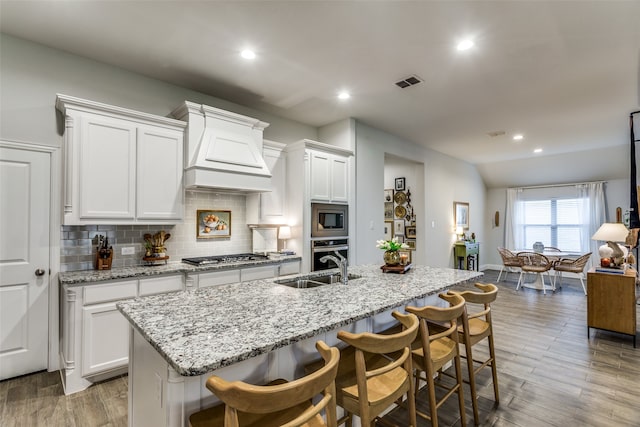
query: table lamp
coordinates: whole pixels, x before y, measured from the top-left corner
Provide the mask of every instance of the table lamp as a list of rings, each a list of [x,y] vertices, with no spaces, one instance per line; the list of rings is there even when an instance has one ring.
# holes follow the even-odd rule
[[[605,241],[606,243],[599,247],[599,253],[601,260],[601,265],[605,266],[606,261],[602,261],[608,259],[615,265],[621,265],[628,252],[627,248],[619,243],[625,241],[628,234],[628,229],[621,223],[603,223],[592,237],[592,240]]]
[[[278,239],[282,240],[284,241],[283,246],[283,252],[286,251],[286,241],[292,237],[291,233],[291,229],[290,226],[280,226],[278,230]]]

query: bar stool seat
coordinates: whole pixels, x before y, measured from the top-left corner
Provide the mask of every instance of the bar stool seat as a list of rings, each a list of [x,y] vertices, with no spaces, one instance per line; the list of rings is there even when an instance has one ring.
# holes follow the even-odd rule
[[[323,366],[317,371],[302,378],[289,382],[280,378],[264,386],[251,385],[240,381],[230,382],[214,375],[207,380],[206,387],[225,403],[192,414],[189,419],[190,427],[337,427],[335,380],[340,356],[338,348],[329,347],[322,341],[317,341],[316,347],[324,359]],[[315,405],[311,399],[319,394],[323,396]],[[320,415],[324,409],[326,420]]]

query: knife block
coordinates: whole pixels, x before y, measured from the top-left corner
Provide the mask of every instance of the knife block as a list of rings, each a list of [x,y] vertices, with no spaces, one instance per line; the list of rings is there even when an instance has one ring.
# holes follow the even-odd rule
[[[113,248],[108,250],[104,250],[96,252],[96,256],[95,269],[98,270],[110,270],[111,268],[113,257]],[[105,253],[108,253],[108,257],[104,257]]]

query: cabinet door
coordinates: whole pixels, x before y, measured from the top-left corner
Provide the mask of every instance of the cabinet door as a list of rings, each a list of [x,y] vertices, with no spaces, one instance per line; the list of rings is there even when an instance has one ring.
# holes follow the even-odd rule
[[[295,261],[293,262],[285,262],[280,265],[279,268],[278,272],[280,276],[283,276],[293,274],[298,274],[300,271],[300,261]]]
[[[80,219],[134,219],[135,213],[136,127],[129,122],[91,114],[83,115],[81,121],[81,144],[79,144],[79,174],[78,181],[79,189]]]
[[[178,220],[183,218],[183,193],[182,188],[183,166],[183,133],[160,128],[140,127],[137,133],[137,218],[143,220],[152,220],[163,219]]]
[[[349,177],[348,170],[348,158],[337,156],[331,156],[331,201],[334,202],[341,202],[348,203],[348,181]]]
[[[331,190],[330,185],[331,155],[326,153],[311,151],[310,154],[310,186],[311,192],[310,197],[312,201],[322,201],[329,202],[331,198],[330,192]]]
[[[87,376],[114,369],[127,366],[128,358],[129,325],[126,319],[117,309],[115,303],[106,303],[83,307],[82,350],[82,376]]]
[[[286,154],[280,150],[265,147],[263,153],[265,162],[272,175],[272,191],[260,194],[260,218],[262,222],[271,223],[278,221],[282,221],[286,214],[285,209],[286,168]]]

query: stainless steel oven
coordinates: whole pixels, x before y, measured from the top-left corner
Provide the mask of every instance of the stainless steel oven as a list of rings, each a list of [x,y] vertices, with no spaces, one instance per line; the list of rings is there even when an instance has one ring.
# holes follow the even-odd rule
[[[312,221],[311,238],[348,237],[348,205],[315,203],[312,203]]]
[[[329,254],[333,254],[335,250],[348,260],[349,258],[349,254],[348,239],[321,239],[317,240],[312,240],[311,245],[311,271],[324,270],[334,268],[338,268],[338,265],[334,261],[329,260],[325,263],[320,262],[320,258]]]

